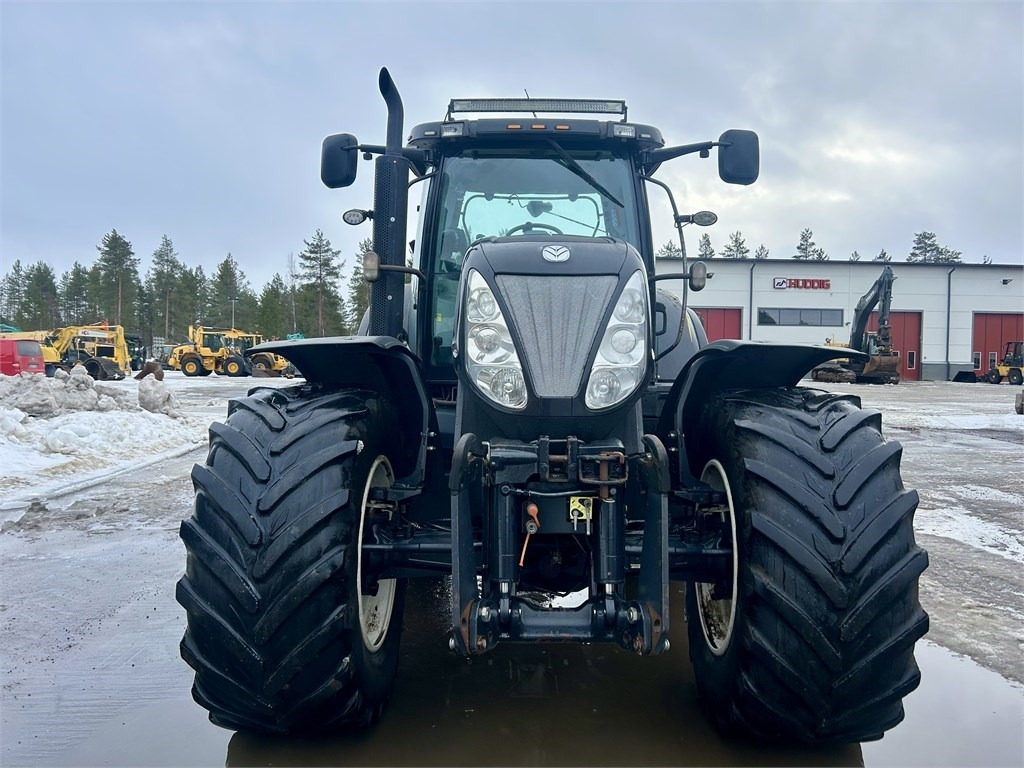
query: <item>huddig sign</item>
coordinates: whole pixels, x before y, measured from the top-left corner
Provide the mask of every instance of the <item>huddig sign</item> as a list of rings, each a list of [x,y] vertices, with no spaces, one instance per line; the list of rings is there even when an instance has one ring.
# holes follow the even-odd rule
[[[809,289],[828,290],[831,288],[830,279],[816,279],[796,278],[776,277],[772,279],[774,289]]]

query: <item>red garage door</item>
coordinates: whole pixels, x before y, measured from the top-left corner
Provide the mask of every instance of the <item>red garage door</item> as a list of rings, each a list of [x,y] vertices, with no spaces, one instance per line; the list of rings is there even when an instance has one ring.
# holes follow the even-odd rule
[[[732,308],[694,308],[703,323],[709,342],[721,339],[741,339],[741,310]]]
[[[922,317],[920,312],[894,312],[890,312],[890,323],[894,349],[900,353],[900,374],[901,380],[920,380],[920,364]],[[867,331],[877,331],[878,313],[873,311],[868,322]]]
[[[972,352],[975,372],[986,373],[998,359],[1002,358],[1006,342],[1024,340],[1024,313],[975,313],[973,317],[973,335]]]

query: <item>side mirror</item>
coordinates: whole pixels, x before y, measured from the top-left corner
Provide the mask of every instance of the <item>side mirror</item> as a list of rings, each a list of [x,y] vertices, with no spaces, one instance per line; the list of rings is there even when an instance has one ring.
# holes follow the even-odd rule
[[[337,134],[325,138],[322,145],[321,166],[321,178],[326,187],[334,189],[349,186],[355,181],[359,156],[357,149],[358,141],[352,134]]]
[[[372,250],[363,254],[362,261],[363,278],[366,283],[371,284],[375,283],[380,278],[380,258],[378,254]]]
[[[757,180],[759,173],[759,144],[757,134],[753,131],[734,129],[723,132],[719,140],[718,152],[719,174],[721,179],[727,183],[749,185]]]
[[[695,261],[690,266],[688,275],[689,277],[689,288],[695,292],[703,290],[706,286],[708,275],[707,265],[701,261]]]

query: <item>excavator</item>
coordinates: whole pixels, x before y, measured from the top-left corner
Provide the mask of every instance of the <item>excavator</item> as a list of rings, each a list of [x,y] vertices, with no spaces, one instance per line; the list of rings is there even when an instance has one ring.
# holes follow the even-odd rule
[[[120,380],[132,372],[132,357],[123,326],[97,323],[89,325],[67,326],[51,330],[8,332],[0,334],[6,338],[17,338],[32,339],[39,342],[43,353],[46,375],[52,376],[58,368],[68,371],[76,364],[82,364],[93,378],[99,380]]]
[[[815,367],[810,373],[814,381],[827,382],[896,384],[900,381],[898,352],[892,349],[890,314],[894,277],[891,266],[886,265],[878,278],[858,302],[854,310],[850,339],[847,344],[838,343],[831,339],[825,341],[828,346],[846,347],[866,353],[869,357],[868,361],[839,358]],[[865,330],[868,320],[875,306],[879,307],[877,331],[869,332]]]

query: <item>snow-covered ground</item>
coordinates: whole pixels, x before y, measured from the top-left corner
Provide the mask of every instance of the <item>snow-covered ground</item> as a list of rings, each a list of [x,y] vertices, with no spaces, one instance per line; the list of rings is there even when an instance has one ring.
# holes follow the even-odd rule
[[[287,379],[251,379],[187,378],[178,372],[166,371],[162,382],[150,375],[139,381],[129,377],[121,381],[96,382],[78,365],[70,375],[60,372],[52,379],[36,373],[0,377],[0,523],[18,521],[31,503],[63,497],[107,481],[122,473],[137,473],[205,446],[210,421],[224,419],[227,397],[241,395],[254,384],[278,386],[296,383]]]

